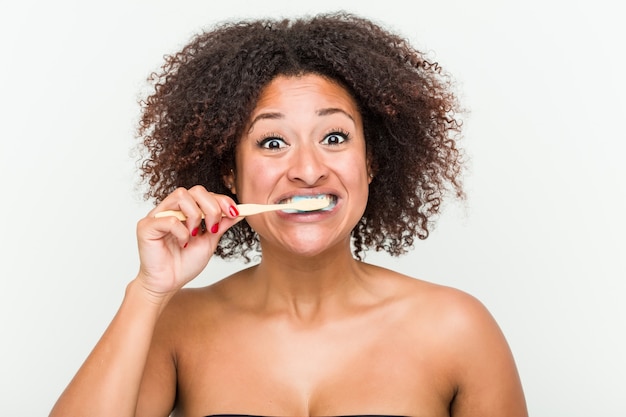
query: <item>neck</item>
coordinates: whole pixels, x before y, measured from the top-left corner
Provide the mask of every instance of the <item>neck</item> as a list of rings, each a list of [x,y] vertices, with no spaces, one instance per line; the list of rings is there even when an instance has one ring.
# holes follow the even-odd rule
[[[345,307],[346,301],[352,299],[364,285],[365,271],[364,264],[354,259],[348,245],[341,248],[330,248],[323,253],[312,257],[295,255],[291,253],[283,253],[272,248],[264,248],[261,264],[255,269],[254,280],[262,289],[264,307],[269,311],[285,313],[299,320],[309,321],[331,313],[338,308]]]

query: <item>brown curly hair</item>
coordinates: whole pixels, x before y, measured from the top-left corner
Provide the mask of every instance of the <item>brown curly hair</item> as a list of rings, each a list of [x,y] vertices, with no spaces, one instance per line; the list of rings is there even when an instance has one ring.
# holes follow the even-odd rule
[[[139,130],[144,155],[141,178],[149,184],[145,197],[160,202],[177,187],[190,187],[199,184],[214,192],[233,196],[223,183],[223,175],[234,169],[235,148],[262,89],[278,75],[292,76],[313,73],[335,80],[347,89],[355,99],[362,115],[367,151],[371,158],[375,175],[364,214],[352,232],[355,256],[359,260],[367,249],[383,250],[395,256],[405,253],[413,245],[415,237],[426,239],[434,215],[439,213],[443,197],[450,191],[463,198],[460,179],[463,163],[461,153],[456,145],[460,135],[460,111],[450,78],[437,63],[429,62],[403,38],[386,30],[370,20],[342,12],[288,20],[256,20],[221,23],[209,31],[198,34],[180,52],[166,57],[160,72],[150,75],[155,91],[143,101]],[[228,258],[241,255],[247,260],[250,250],[259,250],[259,238],[246,222],[240,222],[224,234],[216,251],[217,256]]]

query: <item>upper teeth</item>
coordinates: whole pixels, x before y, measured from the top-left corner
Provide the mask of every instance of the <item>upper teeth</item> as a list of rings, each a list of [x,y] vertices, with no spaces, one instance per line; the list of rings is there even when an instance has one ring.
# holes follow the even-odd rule
[[[317,199],[323,199],[329,202],[327,206],[318,211],[327,211],[332,209],[336,205],[337,197],[333,195],[329,194],[319,194],[317,195],[297,195],[281,201],[280,203],[290,203],[304,200]],[[298,213],[298,210],[282,210],[286,212]]]
[[[327,200],[332,201],[334,200],[334,196],[326,194],[319,194],[317,195],[296,195],[282,201],[280,202],[283,203],[290,203],[307,199],[329,199]]]

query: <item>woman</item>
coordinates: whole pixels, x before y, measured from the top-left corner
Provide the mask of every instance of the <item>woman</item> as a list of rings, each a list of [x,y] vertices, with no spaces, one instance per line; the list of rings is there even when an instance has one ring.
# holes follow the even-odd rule
[[[525,402],[514,361],[503,335],[486,309],[470,295],[362,262],[365,249],[384,250],[395,256],[406,252],[416,238],[427,238],[429,225],[448,189],[461,197],[461,158],[455,142],[460,126],[455,117],[458,107],[447,76],[399,37],[366,20],[339,13],[292,21],[260,21],[225,24],[197,37],[179,53],[167,58],[152,95],[145,101],[140,129],[147,154],[142,169],[157,207],[138,223],[137,234],[141,264],[139,274],[130,282],[118,314],[53,409],[51,416],[204,416],[228,413],[274,416],[400,415],[423,416],[527,416]],[[258,250],[260,262],[203,289],[180,289],[204,270],[211,256],[251,258]],[[241,218],[238,203],[274,204],[323,196],[332,201],[326,209],[308,212],[277,211]],[[168,210],[180,210],[187,220],[157,215]]]

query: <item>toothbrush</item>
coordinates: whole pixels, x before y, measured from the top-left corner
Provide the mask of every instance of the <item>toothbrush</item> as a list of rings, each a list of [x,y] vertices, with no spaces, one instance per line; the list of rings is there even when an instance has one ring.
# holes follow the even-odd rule
[[[272,211],[286,210],[305,211],[313,211],[322,209],[328,206],[332,201],[327,197],[323,197],[321,198],[311,198],[301,199],[290,203],[280,204],[271,204],[267,205],[261,204],[240,204],[236,206],[239,213],[239,217],[243,217]],[[186,217],[181,211],[173,210],[166,210],[155,214],[156,218],[171,216],[177,217],[180,221],[185,221]]]

